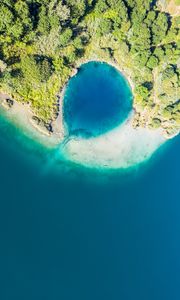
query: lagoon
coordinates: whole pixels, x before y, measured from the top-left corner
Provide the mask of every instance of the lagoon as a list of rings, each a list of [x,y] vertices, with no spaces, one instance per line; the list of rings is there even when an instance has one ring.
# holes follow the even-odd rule
[[[64,106],[63,104],[65,122],[69,133],[69,135],[76,135],[84,137],[92,137],[100,135],[112,129],[120,124],[125,120],[132,109],[132,105],[133,95],[130,86],[124,76],[116,69],[106,63],[96,62],[90,62],[85,64],[84,64],[78,69],[78,73],[70,79],[66,88],[64,95]]]
[[[61,155],[66,159],[76,163],[81,164],[90,168],[106,168],[111,169],[128,168],[138,164],[149,158],[152,154],[161,144],[165,142],[161,129],[151,130],[147,127],[143,128],[134,128],[133,123],[133,119],[135,115],[135,111],[133,107],[133,94],[130,86],[125,76],[113,66],[106,63],[92,61],[81,65],[75,76],[70,79],[64,92],[63,107],[66,132],[66,137],[60,148]]]
[[[179,284],[180,272],[180,199],[179,186],[180,146],[180,135],[164,144],[148,159],[124,168],[109,168],[105,170],[97,165],[92,168],[92,161],[88,161],[91,168],[84,167],[80,162],[87,157],[87,150],[80,157],[79,161],[71,160],[62,156],[58,145],[55,149],[49,149],[36,142],[19,127],[14,125],[1,115],[0,120],[0,236],[1,243],[0,252],[0,299],[5,300],[100,300],[145,300],[179,300],[180,296]],[[68,113],[66,120],[69,132],[76,141],[85,143],[99,140],[104,142],[104,136],[111,135],[111,142],[113,137],[112,132],[118,133],[116,127],[129,114],[131,94],[128,89],[129,100],[123,111],[119,102],[118,114],[114,114],[116,122],[101,122],[107,126],[99,126],[92,117],[83,119],[81,115],[75,121]],[[154,145],[153,151],[158,148],[155,140],[146,136],[147,140],[142,143],[142,134],[134,138],[140,148]],[[122,156],[118,151],[118,156],[114,162],[116,166]],[[92,130],[88,138],[84,131],[89,130],[90,123]],[[129,161],[143,151],[130,155]],[[113,111],[106,118],[112,121]],[[75,102],[73,108],[78,109]],[[122,111],[127,113],[121,115]]]

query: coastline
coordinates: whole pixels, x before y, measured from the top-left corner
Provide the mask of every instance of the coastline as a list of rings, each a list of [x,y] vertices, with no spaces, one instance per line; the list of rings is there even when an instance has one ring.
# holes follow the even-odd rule
[[[111,60],[105,59],[102,60],[98,58],[94,59],[88,59],[78,62],[77,67],[76,65],[76,70],[78,70],[82,64],[85,64],[91,62],[105,63],[106,63],[118,70],[125,78],[128,82],[133,92],[135,88],[135,87],[134,83],[129,73],[125,69],[120,67],[116,62]],[[75,71],[73,76],[76,75],[77,71]]]
[[[48,147],[55,147],[62,142],[66,135],[66,131],[65,125],[63,122],[63,102],[65,90],[68,82],[71,77],[75,76],[78,70],[74,68],[71,74],[68,78],[64,86],[55,97],[57,97],[57,101],[56,105],[60,108],[56,118],[49,123],[50,130],[42,124],[37,124],[40,122],[37,122],[39,119],[33,111],[29,104],[19,102],[13,98],[7,93],[3,91],[0,91],[0,113],[4,114],[5,116],[15,124],[20,127],[31,137]]]
[[[78,70],[82,64],[85,64],[93,61],[103,63],[107,63],[117,69],[127,80],[133,92],[135,87],[133,80],[128,71],[123,68],[121,68],[114,62],[108,60],[92,59],[87,59],[82,61],[78,61],[76,65],[63,88],[56,97],[57,97],[57,104],[59,107],[59,111],[56,119],[51,122],[51,130],[49,130],[40,124],[37,123],[36,117],[29,105],[17,102],[6,94],[0,93],[0,106],[2,113],[16,125],[22,128],[28,136],[43,144],[44,146],[52,148],[56,147],[62,143],[67,135],[67,130],[66,126],[63,122],[63,104],[65,90],[69,79],[77,74]],[[101,146],[98,150],[98,154],[104,148],[108,149],[110,155],[114,152],[113,147],[118,148],[120,154],[130,151],[138,145],[140,141],[147,144],[148,154],[145,150],[143,154],[138,150],[137,156],[140,162],[139,154],[145,161],[146,157],[150,157],[155,150],[163,143],[177,135],[168,136],[163,128],[155,129],[148,128],[145,121],[145,126],[136,125],[136,107],[133,102],[132,112],[129,117],[124,123],[117,128],[109,132],[113,135],[116,131],[115,138],[118,139],[118,143],[114,145],[110,137],[106,134],[101,137],[100,136]],[[82,140],[75,138],[67,142],[64,148],[69,151],[68,147],[74,143],[75,147],[83,160],[83,150],[84,145]],[[90,157],[93,151],[98,155],[94,149],[91,153],[88,152],[90,148],[95,147],[90,144],[88,145],[89,141],[99,143],[98,138],[92,138],[84,142],[89,146],[86,150]],[[69,155],[69,159],[81,163],[76,154],[78,153],[73,153],[73,155]],[[150,142],[154,145],[152,150],[146,140],[148,136]],[[120,145],[124,143],[129,145],[129,149],[123,148]],[[107,160],[112,161],[112,157],[106,152]],[[124,161],[119,167],[129,167],[128,163],[123,165]],[[133,161],[133,157],[126,157],[127,161]],[[100,165],[104,166],[104,161],[100,159]],[[113,168],[114,164],[118,166],[115,160],[112,165]],[[14,104],[7,102],[7,99],[8,99]],[[95,167],[92,160],[90,164]],[[135,141],[135,146],[130,142]],[[89,165],[86,160],[84,165]],[[127,133],[127,139],[124,138]],[[109,140],[108,144],[104,143]],[[135,138],[138,137],[139,141]],[[104,141],[101,139],[104,137]]]
[[[106,63],[117,69],[125,78],[127,80],[132,92],[134,92],[135,86],[134,81],[133,83],[132,77],[129,73],[129,71],[124,68],[119,66],[115,61],[107,59],[102,60],[96,57],[97,58],[92,58],[83,60],[79,60],[73,69],[64,86],[60,92],[54,97],[57,97],[57,101],[56,105],[60,108],[56,118],[49,123],[49,125],[52,130],[49,130],[44,126],[35,121],[39,120],[29,105],[25,103],[21,103],[11,98],[7,93],[0,92],[0,106],[3,110],[8,111],[8,116],[11,120],[11,115],[14,115],[15,113],[20,120],[20,125],[33,132],[33,136],[37,135],[38,140],[42,141],[46,139],[45,144],[52,145],[56,145],[61,142],[66,135],[66,131],[65,124],[63,124],[63,102],[65,90],[69,80],[74,76],[76,76],[77,73],[82,64],[87,64],[85,63],[93,62]],[[178,134],[178,132],[169,136],[164,129],[162,134],[168,139],[172,138]],[[12,99],[13,103],[12,107],[8,106],[5,99]],[[138,108],[133,101],[133,108],[136,113],[138,110]],[[142,118],[146,119],[146,113],[142,110],[141,115]],[[138,127],[142,126],[136,125],[136,121],[134,117],[134,124],[131,126]],[[142,127],[146,129],[146,120]],[[23,123],[22,118],[22,114],[25,115]]]
[[[25,104],[18,102],[10,97],[6,94],[0,93],[0,113],[10,120],[13,124],[22,129],[25,134],[48,147],[53,147],[63,139],[63,130],[61,126],[59,132],[57,131],[52,134],[50,132],[47,128],[41,124],[39,124],[34,120],[35,116],[32,110],[28,104]],[[58,115],[59,119],[57,117],[56,122],[57,122],[61,124],[61,115]],[[11,99],[9,100],[13,102],[10,106],[8,103],[10,101],[6,99]],[[56,126],[58,125],[55,122]]]
[[[132,111],[128,119],[122,124],[116,128],[105,134],[101,136],[88,139],[84,139],[78,138],[70,139],[61,150],[61,152],[66,159],[89,168],[104,169],[126,169],[137,165],[141,163],[150,159],[154,152],[163,144],[168,140],[163,136],[161,129],[152,130],[148,128],[133,128],[132,124],[133,118],[134,113]]]

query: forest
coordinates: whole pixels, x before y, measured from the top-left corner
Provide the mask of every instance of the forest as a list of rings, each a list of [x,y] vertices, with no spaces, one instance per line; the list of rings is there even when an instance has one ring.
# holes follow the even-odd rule
[[[80,64],[89,60],[99,60],[113,63],[126,72],[133,82],[134,104],[136,115],[133,126],[147,126],[151,128],[163,127],[169,135],[180,130],[180,72],[179,68],[180,46],[180,39],[179,28],[180,16],[172,16],[167,12],[162,10],[157,1],[149,0],[26,0],[0,0],[0,91],[23,103],[29,103],[35,115],[47,123],[56,118],[58,110],[57,103],[57,97],[73,72]]]

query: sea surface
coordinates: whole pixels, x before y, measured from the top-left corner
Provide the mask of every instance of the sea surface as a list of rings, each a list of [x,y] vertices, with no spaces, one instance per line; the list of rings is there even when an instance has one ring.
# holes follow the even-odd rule
[[[93,170],[57,158],[59,154],[56,149],[52,150],[48,149],[29,138],[23,130],[14,125],[1,115],[0,120],[0,293],[0,300],[132,300],[180,300],[180,190],[179,186],[180,178],[179,172],[180,166],[180,136],[171,140],[158,149],[150,159],[142,164],[126,170]]]

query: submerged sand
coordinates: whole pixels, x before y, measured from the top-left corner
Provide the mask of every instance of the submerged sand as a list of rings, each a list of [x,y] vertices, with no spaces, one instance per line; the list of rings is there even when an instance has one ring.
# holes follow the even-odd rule
[[[133,120],[134,116],[132,112],[127,121],[107,133],[97,137],[86,139],[71,136],[68,138],[64,136],[64,131],[62,128],[62,117],[56,121],[58,129],[53,135],[49,135],[44,129],[36,125],[32,120],[32,111],[25,106],[15,101],[11,109],[5,109],[7,117],[23,129],[23,131],[36,140],[48,147],[59,147],[60,151],[59,156],[63,155],[64,158],[73,162],[92,168],[111,168],[115,169],[122,168],[128,168],[149,159],[155,151],[158,148],[167,140],[164,135],[162,129],[133,128]]]
[[[45,128],[38,125],[33,121],[33,114],[31,109],[25,105],[23,105],[14,100],[14,105],[9,109],[7,106],[6,113],[7,117],[24,129],[31,137],[49,147],[59,147],[60,151],[60,156],[63,155],[66,159],[91,168],[111,168],[115,169],[124,168],[128,168],[138,164],[150,158],[155,151],[167,140],[165,136],[162,128],[158,129],[152,129],[141,127],[133,128],[134,113],[130,113],[128,120],[114,129],[100,136],[87,139],[84,139],[80,137],[65,137],[65,126],[63,120],[63,113],[61,109],[57,119],[53,123],[53,134],[50,134]],[[0,94],[0,108],[3,104],[7,105],[5,99],[7,95]],[[63,96],[65,87],[61,93],[61,107],[62,105]],[[129,80],[130,84],[133,90],[133,83]]]
[[[67,159],[77,163],[83,164],[85,166],[93,168],[101,167],[102,168],[128,168],[135,165],[140,163],[150,158],[156,149],[162,145],[166,140],[162,133],[162,129],[157,129],[153,130],[146,128],[133,128],[132,124],[133,116],[130,116],[129,120],[123,124],[111,131],[98,137],[91,138],[87,139],[78,138],[76,137],[69,139],[61,150]]]

